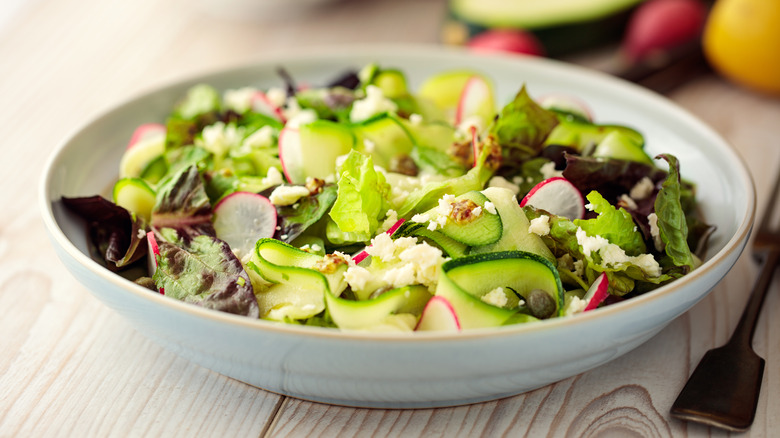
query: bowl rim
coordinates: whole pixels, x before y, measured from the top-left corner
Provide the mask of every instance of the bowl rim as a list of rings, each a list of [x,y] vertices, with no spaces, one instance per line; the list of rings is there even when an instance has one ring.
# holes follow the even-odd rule
[[[206,318],[211,322],[231,325],[235,328],[255,330],[283,335],[298,335],[342,341],[351,340],[389,342],[405,342],[456,341],[467,339],[496,338],[544,330],[551,331],[589,323],[598,319],[606,319],[672,294],[696,281],[715,269],[735,252],[743,251],[740,242],[747,244],[756,214],[756,193],[754,183],[744,160],[733,146],[703,121],[667,98],[636,85],[605,73],[557,60],[519,55],[471,52],[465,49],[432,45],[380,45],[355,44],[337,46],[315,47],[274,54],[248,62],[199,72],[161,83],[135,93],[130,97],[108,106],[87,117],[59,142],[46,160],[38,187],[39,207],[50,239],[79,264],[104,281],[142,299],[197,318]],[[598,84],[625,89],[675,117],[701,134],[716,140],[724,153],[728,154],[745,194],[748,207],[735,232],[722,248],[691,273],[657,289],[633,298],[569,318],[557,318],[525,324],[464,330],[459,332],[387,332],[351,331],[332,328],[301,326],[245,317],[202,307],[156,294],[108,270],[80,251],[65,234],[55,219],[52,200],[48,195],[54,169],[65,154],[72,141],[83,131],[140,100],[187,82],[194,82],[247,69],[272,68],[286,62],[310,62],[338,57],[354,58],[370,55],[380,59],[384,56],[417,57],[441,56],[461,59],[485,58],[499,63],[516,64],[520,69],[524,63],[534,68],[570,74],[574,73]]]

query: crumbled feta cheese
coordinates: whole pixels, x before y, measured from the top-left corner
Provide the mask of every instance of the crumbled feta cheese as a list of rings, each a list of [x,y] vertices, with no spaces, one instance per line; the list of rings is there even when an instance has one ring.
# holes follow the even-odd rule
[[[352,289],[359,290],[363,290],[367,284],[373,277],[372,273],[367,269],[363,267],[359,266],[350,266],[345,272],[344,277],[345,281],[349,284]]]
[[[322,249],[322,247],[320,245],[316,244],[312,244],[311,249],[312,251],[317,252],[321,251]]]
[[[375,150],[376,144],[372,141],[366,138],[363,141],[366,152],[371,153]]]
[[[648,177],[644,177],[633,187],[632,187],[629,193],[630,197],[636,200],[642,200],[646,198],[652,194],[655,187],[653,181]]]
[[[415,214],[411,219],[412,222],[417,223],[424,223],[429,221],[430,220],[430,216],[426,213],[418,213],[420,214]]]
[[[349,155],[350,154],[345,154],[343,155],[337,156],[335,160],[335,165],[337,169],[341,167],[346,161]]]
[[[575,295],[566,296],[564,307],[564,316],[570,316],[578,313],[582,313],[587,305],[587,301],[584,300]]]
[[[663,251],[665,246],[661,238],[660,234],[660,230],[658,226],[658,218],[656,213],[650,213],[647,218],[649,223],[651,235],[653,239],[655,249],[659,251]]]
[[[500,176],[495,176],[490,179],[488,183],[488,187],[494,187],[505,188],[511,190],[516,196],[520,192],[520,188],[518,185],[511,182]]]
[[[497,211],[495,205],[490,201],[486,201],[484,204],[484,208],[488,213],[493,214],[497,214]]]
[[[137,238],[139,239],[143,239],[146,235],[146,234],[142,228],[139,228],[137,232]]]
[[[244,135],[244,127],[239,128],[232,124],[227,125],[222,122],[217,122],[208,126],[203,129],[201,139],[197,139],[197,144],[217,156],[224,156],[231,147],[240,145]]]
[[[224,94],[223,100],[226,108],[231,109],[237,113],[242,114],[250,109],[253,96],[257,91],[257,89],[252,87],[243,87],[243,88],[227,90]]]
[[[544,236],[549,234],[551,229],[549,221],[550,217],[546,215],[542,215],[538,217],[531,220],[529,226],[528,231],[540,236]]]
[[[270,195],[269,199],[274,205],[285,206],[294,204],[301,198],[309,195],[309,190],[302,186],[278,186]]]
[[[379,87],[369,84],[366,88],[366,96],[364,99],[356,100],[353,104],[349,119],[353,122],[358,122],[366,120],[375,115],[385,112],[393,112],[397,111],[397,105],[392,101],[386,98]]]
[[[412,125],[419,125],[423,122],[423,118],[420,114],[414,113],[409,116],[409,120]]]
[[[415,279],[417,283],[427,286],[432,289],[435,289],[440,267],[444,260],[441,250],[424,242],[409,247],[401,251],[398,257],[401,261],[411,263],[415,268]]]
[[[274,146],[274,140],[273,138],[275,131],[270,125],[266,125],[256,131],[243,140],[242,146],[250,148],[262,148]]]
[[[387,231],[394,225],[398,222],[397,212],[393,209],[389,209],[386,214],[386,216],[383,222],[378,229],[377,233],[383,233]]]
[[[278,169],[274,167],[270,167],[265,177],[261,181],[262,184],[269,187],[283,184],[284,181],[281,173]]]
[[[395,247],[393,239],[385,233],[381,233],[372,239],[369,246],[366,248],[366,252],[373,257],[377,257],[384,262],[391,262],[395,255]]]
[[[297,128],[315,121],[318,119],[317,113],[311,109],[301,109],[289,118],[287,120],[285,127]]]
[[[588,236],[586,232],[578,227],[575,235],[584,255],[590,258],[592,253],[597,252],[601,257],[603,264],[607,266],[616,266],[625,263],[631,263],[637,266],[649,276],[656,277],[661,274],[661,267],[651,254],[642,254],[638,256],[628,256],[622,248],[609,242],[604,238],[600,236]]]
[[[638,206],[634,200],[634,199],[629,196],[625,194],[624,194],[620,196],[619,201],[620,201],[625,204],[625,206],[632,210],[637,210]]]
[[[471,210],[472,215],[475,217],[479,217],[482,213],[482,208],[481,206],[477,206]]]
[[[435,231],[437,229],[438,223],[439,222],[432,221],[431,220],[426,228],[431,231]]]
[[[541,166],[540,171],[544,179],[549,179],[549,178],[562,176],[562,171],[555,170],[555,163],[551,161]]]
[[[394,288],[402,287],[408,285],[414,284],[416,280],[415,267],[413,263],[407,263],[398,267],[386,270],[381,280]]]
[[[442,198],[438,200],[437,213],[442,216],[449,216],[453,209],[452,203],[454,202],[455,196],[450,194],[445,194]]]
[[[273,87],[268,89],[265,93],[266,98],[271,105],[275,107],[280,108],[284,106],[287,100],[287,92],[283,89],[279,87]]]
[[[486,303],[494,306],[503,308],[507,305],[508,299],[502,287],[498,287],[485,294],[480,297],[481,300]]]
[[[584,273],[584,261],[582,260],[577,260],[573,262],[574,271],[573,269],[574,274],[580,277],[582,277]]]

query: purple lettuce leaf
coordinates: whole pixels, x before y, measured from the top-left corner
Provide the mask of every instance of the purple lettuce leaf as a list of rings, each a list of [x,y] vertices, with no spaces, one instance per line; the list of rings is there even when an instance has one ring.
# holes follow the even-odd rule
[[[63,204],[71,211],[86,221],[93,254],[103,261],[110,270],[118,271],[132,264],[147,255],[146,237],[144,232],[145,226],[142,219],[131,215],[129,211],[99,196],[95,195],[88,197],[62,197]]]

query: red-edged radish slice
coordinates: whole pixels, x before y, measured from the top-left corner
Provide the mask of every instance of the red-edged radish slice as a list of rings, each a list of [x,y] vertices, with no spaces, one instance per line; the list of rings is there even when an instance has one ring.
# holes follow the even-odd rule
[[[364,249],[353,257],[352,256],[352,260],[357,264],[358,264],[368,257],[368,252]],[[392,225],[385,233],[392,236],[397,229],[404,223],[405,219],[400,219]]]
[[[262,91],[258,91],[251,97],[251,106],[254,111],[273,117],[284,123],[286,122],[283,112],[281,108],[273,104],[266,94]]]
[[[256,243],[260,238],[273,237],[277,224],[277,216],[276,209],[269,199],[261,195],[250,192],[234,192],[220,200],[214,207],[214,227],[218,238],[226,242],[239,257],[252,253]]]
[[[441,296],[433,296],[428,302],[423,310],[422,315],[414,331],[441,331],[456,332],[461,330],[461,326],[459,320],[451,303],[445,298]]]
[[[502,52],[517,53],[538,56],[544,56],[545,52],[544,47],[532,33],[517,29],[493,29],[485,31],[474,36],[467,44],[470,49],[481,52]]]
[[[279,157],[286,180],[295,184],[300,184],[305,181],[306,175],[303,167],[303,154],[301,144],[301,138],[299,130],[295,128],[287,127],[281,130],[278,137]]]
[[[548,94],[537,99],[537,103],[544,108],[550,110],[555,110],[579,116],[591,122],[594,120],[593,112],[585,102],[573,96],[561,94]]]
[[[158,123],[148,123],[140,125],[136,128],[127,146],[127,149],[134,147],[142,141],[161,136],[164,137],[166,133],[166,126]]]
[[[160,254],[159,247],[157,242],[153,230],[146,233],[148,248],[148,253],[147,257],[148,263],[148,272],[150,277],[153,276],[157,268],[158,263],[157,258]],[[164,295],[164,288],[159,288],[159,293]]]
[[[455,124],[459,125],[464,122],[473,117],[478,118],[481,130],[486,128],[487,122],[495,115],[495,106],[492,88],[487,79],[479,75],[473,75],[467,81],[460,95],[455,114]]]
[[[587,311],[595,309],[603,302],[604,302],[609,295],[608,290],[609,281],[606,273],[602,272],[596,279],[585,294],[583,300],[587,302],[586,306],[583,311]]]
[[[521,207],[528,205],[548,212],[555,215],[565,217],[569,219],[579,219],[584,217],[585,213],[585,201],[579,190],[570,182],[562,177],[552,177],[539,183],[530,190],[520,203]]]

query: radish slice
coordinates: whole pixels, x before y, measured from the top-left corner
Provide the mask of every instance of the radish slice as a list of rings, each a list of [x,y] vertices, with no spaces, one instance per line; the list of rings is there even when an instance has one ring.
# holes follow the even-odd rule
[[[582,299],[587,302],[586,306],[583,311],[588,311],[596,308],[609,296],[608,287],[609,282],[606,273],[602,272],[593,283]]]
[[[580,219],[584,217],[585,213],[585,201],[579,190],[570,182],[562,177],[552,177],[541,182],[534,186],[522,200],[520,204],[521,207],[528,205],[540,209],[544,210],[552,214],[570,219]]]
[[[235,192],[220,200],[214,208],[214,227],[218,238],[226,242],[235,253],[240,257],[247,254],[251,254],[257,241],[261,238],[273,237],[277,223],[277,215],[275,206],[264,196],[250,192]]]
[[[464,87],[459,99],[455,115],[455,124],[459,125],[472,117],[478,117],[481,124],[480,128],[484,129],[489,119],[494,115],[495,107],[492,90],[490,85],[484,77],[478,75],[474,75],[469,78]]]
[[[143,124],[137,127],[134,132],[127,146],[127,149],[134,147],[142,141],[161,136],[165,137],[166,131],[166,126],[158,123],[149,123],[147,124]]]
[[[254,111],[273,117],[279,120],[283,123],[286,123],[286,121],[281,108],[273,104],[265,93],[261,91],[257,91],[251,98],[251,106]]]
[[[433,296],[428,302],[423,310],[422,315],[414,331],[460,331],[461,327],[459,320],[451,303],[445,298],[441,296]]]
[[[148,248],[148,254],[147,258],[148,262],[148,268],[149,276],[152,277],[157,269],[158,263],[157,258],[160,254],[159,247],[153,232],[151,231],[146,233]],[[159,288],[159,293],[164,295],[164,288]]]
[[[357,265],[369,256],[368,252],[364,249],[359,253],[355,255],[352,259]],[[397,229],[404,223],[405,219],[400,219],[386,231],[386,234],[392,236]]]
[[[594,121],[593,112],[584,101],[572,96],[560,94],[551,94],[538,98],[537,103],[544,108],[550,110],[555,110],[580,116],[591,122]]]

